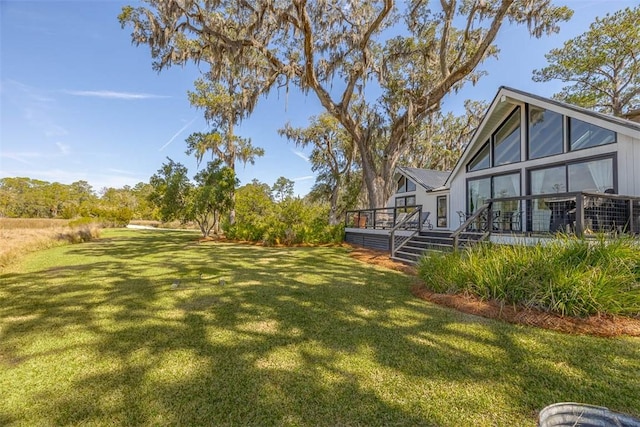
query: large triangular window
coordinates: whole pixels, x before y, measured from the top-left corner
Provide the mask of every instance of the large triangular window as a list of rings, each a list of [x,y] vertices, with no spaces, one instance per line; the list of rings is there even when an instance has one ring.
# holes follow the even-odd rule
[[[513,111],[509,117],[494,134],[493,139],[493,156],[494,154],[493,167],[520,161],[521,143],[521,127],[520,108],[518,107]]]
[[[490,146],[488,141],[474,157],[469,163],[467,167],[468,171],[473,171],[485,169],[490,167]]]
[[[401,176],[398,180],[396,193],[401,193],[415,191],[416,189],[416,184],[412,181],[404,176]]]

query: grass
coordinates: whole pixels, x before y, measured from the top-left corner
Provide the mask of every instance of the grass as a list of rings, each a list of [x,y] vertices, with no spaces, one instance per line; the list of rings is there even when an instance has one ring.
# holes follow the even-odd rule
[[[553,244],[531,246],[519,245],[514,246],[485,244],[475,246],[459,253],[433,253],[422,259],[419,265],[419,274],[431,290],[442,293],[469,293],[488,300],[495,300],[510,304],[518,304],[564,315],[576,316],[607,315],[640,316],[640,248],[637,241],[630,238],[606,239],[602,236],[595,240],[572,238],[558,239]]]
[[[199,231],[199,227],[193,222],[188,223],[184,223],[177,221],[164,222],[153,220],[131,220],[128,224],[145,226],[159,228],[174,229],[195,230]]]
[[[0,271],[26,254],[35,251],[69,243],[79,243],[91,240],[99,235],[99,229],[93,224],[69,227],[70,220],[55,219],[21,218],[0,218],[0,256]]]
[[[475,317],[430,304],[410,296],[411,278],[397,272],[363,264],[348,257],[345,248],[270,248],[219,243],[198,244],[193,232],[105,230],[100,241],[54,248],[32,254],[0,276],[0,425],[217,425],[296,426],[375,425],[474,426],[535,426],[538,410],[557,401],[575,401],[606,406],[614,410],[640,415],[640,339],[572,336]]]

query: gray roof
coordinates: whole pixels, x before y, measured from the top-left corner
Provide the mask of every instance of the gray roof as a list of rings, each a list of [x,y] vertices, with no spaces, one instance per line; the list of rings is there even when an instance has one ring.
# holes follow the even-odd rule
[[[397,168],[399,172],[405,175],[429,191],[442,187],[452,171],[442,171],[399,166]]]

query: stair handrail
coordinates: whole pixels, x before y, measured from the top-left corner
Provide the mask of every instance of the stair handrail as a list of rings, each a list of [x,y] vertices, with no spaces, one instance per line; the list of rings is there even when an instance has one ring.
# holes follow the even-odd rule
[[[394,257],[397,251],[401,249],[409,240],[421,231],[421,226],[420,222],[422,207],[417,205],[412,212],[408,214],[405,218],[400,221],[391,229],[390,236],[391,257]],[[395,234],[396,230],[406,225],[410,220],[416,216],[417,213],[417,222],[418,226],[416,230],[404,240],[401,244],[396,247],[395,242]]]
[[[449,236],[453,239],[453,250],[456,251],[458,250],[458,246],[459,236],[465,231],[468,226],[484,213],[489,211],[491,207],[492,203],[490,202],[483,205],[477,210],[461,225]],[[492,224],[489,223],[486,231],[482,235],[480,239],[484,240],[490,235]],[[491,215],[487,215],[487,221],[491,223]]]

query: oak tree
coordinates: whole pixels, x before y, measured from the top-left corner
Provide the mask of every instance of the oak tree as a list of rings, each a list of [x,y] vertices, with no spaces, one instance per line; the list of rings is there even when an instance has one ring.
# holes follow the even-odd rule
[[[188,171],[185,166],[168,158],[168,163],[164,163],[157,173],[150,178],[150,185],[154,188],[149,198],[159,209],[162,221],[178,220],[182,222],[195,221],[198,225],[204,237],[208,237],[212,230],[217,234],[220,230],[219,220],[222,214],[226,213],[233,207],[233,200],[232,195],[238,183],[233,170],[222,165],[222,161],[218,159],[207,163],[206,167],[194,176],[194,184],[188,178]]]
[[[439,170],[443,171],[452,170],[480,123],[488,107],[485,102],[468,100],[464,104],[466,112],[458,117],[451,112],[444,114],[439,110],[428,115],[418,126],[409,150],[402,156],[401,161],[403,165],[413,167]]]
[[[357,173],[354,169],[357,164],[355,160],[356,148],[350,136],[333,116],[325,113],[317,117],[311,117],[309,126],[305,128],[295,128],[289,124],[278,130],[279,134],[294,142],[298,147],[305,148],[311,146],[312,150],[309,158],[313,171],[317,173],[316,181],[311,193],[314,196],[322,196],[330,203],[329,224],[334,225],[338,223],[347,209],[353,206],[355,199],[353,192],[348,191],[356,181]]]
[[[213,75],[221,76],[231,64],[245,76],[246,111],[251,111],[261,96],[275,89],[296,87],[306,94],[313,94],[327,112],[338,120],[356,144],[371,206],[382,206],[393,190],[392,176],[399,160],[409,147],[417,123],[438,108],[444,96],[481,77],[478,67],[485,59],[498,53],[494,41],[504,23],[526,24],[534,37],[558,32],[558,23],[572,16],[569,8],[553,6],[550,0],[441,0],[433,5],[426,0],[414,0],[398,4],[393,0],[254,0],[148,0],[149,7],[125,7],[119,17],[121,24],[132,28],[133,43],[149,45],[157,70],[191,61],[208,63]]]

